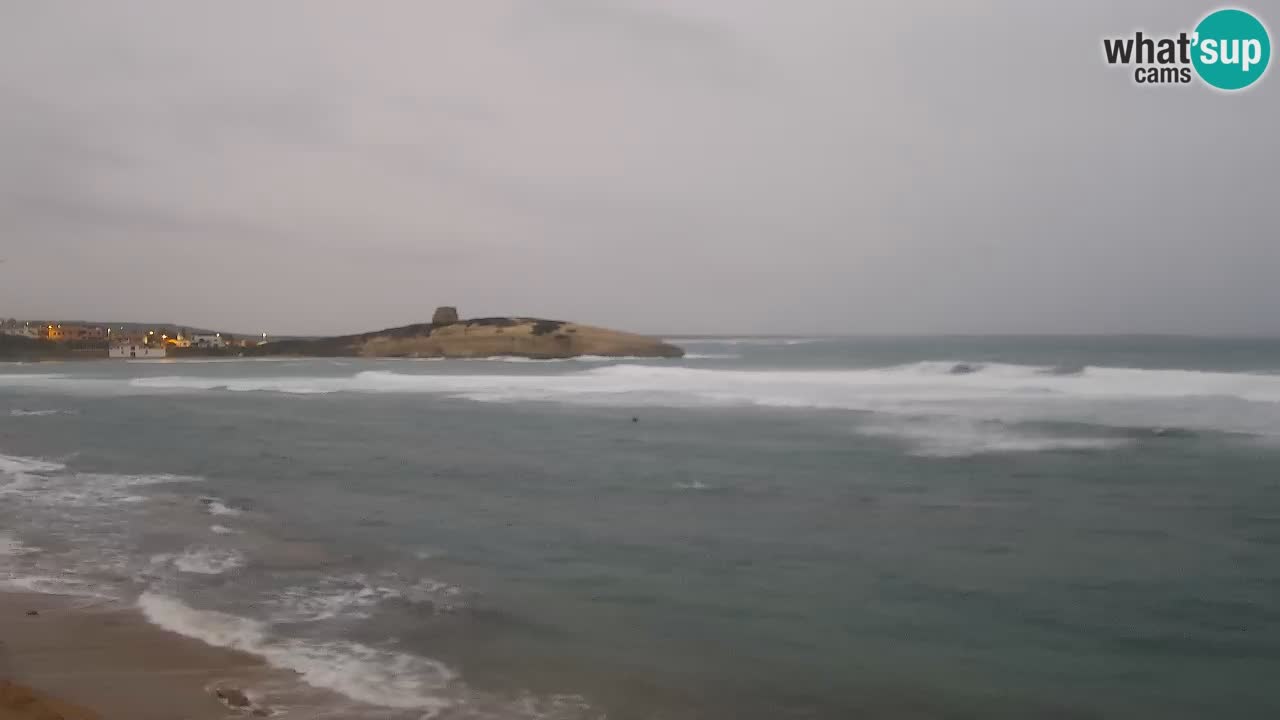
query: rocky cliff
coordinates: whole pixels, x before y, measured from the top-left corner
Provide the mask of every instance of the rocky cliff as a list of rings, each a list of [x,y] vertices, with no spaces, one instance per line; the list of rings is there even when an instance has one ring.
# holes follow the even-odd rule
[[[514,356],[541,359],[567,358],[581,355],[656,357],[682,357],[684,350],[651,337],[562,321],[520,317],[500,317],[458,320],[455,308],[443,307],[436,311],[432,322],[387,329],[363,334],[316,339],[272,342],[253,349],[255,355],[277,355],[468,358],[500,356]]]

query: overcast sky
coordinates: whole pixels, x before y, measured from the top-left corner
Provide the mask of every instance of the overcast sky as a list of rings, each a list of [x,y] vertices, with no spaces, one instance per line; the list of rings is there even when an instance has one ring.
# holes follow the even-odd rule
[[[4,3],[0,17],[0,316],[168,321],[244,332],[331,333],[425,321],[437,304],[458,304],[463,315],[527,314],[654,332],[1121,332],[1280,333],[1280,79],[1274,66],[1258,87],[1229,96],[1198,85],[1145,88],[1102,60],[1102,37],[1190,30],[1214,3],[1158,0],[1121,2],[758,0],[509,0],[289,2],[85,2]],[[1280,2],[1253,4],[1271,28],[1280,27]]]

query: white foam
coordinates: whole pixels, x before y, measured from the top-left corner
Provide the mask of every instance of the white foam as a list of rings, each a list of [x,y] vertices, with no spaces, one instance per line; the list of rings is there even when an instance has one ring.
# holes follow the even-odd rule
[[[13,557],[38,552],[39,549],[26,545],[21,541],[8,534],[0,534],[0,557]]]
[[[20,498],[29,497],[38,492],[49,483],[51,475],[65,469],[65,465],[35,458],[0,454],[0,496],[16,496]]]
[[[962,457],[998,453],[1020,453],[1054,451],[1090,451],[1109,450],[1131,445],[1134,441],[1126,438],[1078,437],[1055,435],[1011,427],[998,422],[980,421],[959,417],[935,417],[931,418],[915,418],[866,424],[856,428],[857,432],[866,436],[891,438],[904,441],[914,448],[913,455],[938,457]]]
[[[204,477],[166,473],[122,474],[115,474],[87,473],[78,475],[78,477],[97,481],[112,484],[118,487],[133,487],[175,483],[192,483],[203,482]]]
[[[311,377],[243,378],[212,378],[193,376],[160,376],[154,377],[134,378],[126,382],[129,388],[144,390],[157,390],[187,392],[222,390],[233,392],[260,391],[270,391],[292,394],[321,394],[341,391],[347,389],[348,377]]]
[[[117,508],[121,510],[145,504],[150,498],[138,492],[137,488],[160,484],[201,481],[198,477],[164,474],[119,474],[70,472],[63,463],[22,456],[0,455],[0,497],[7,503],[21,503],[34,522],[42,522],[53,519],[66,523],[82,509]],[[76,521],[90,522],[93,515]]]
[[[402,597],[398,590],[370,581],[364,574],[351,576],[324,578],[318,585],[289,587],[277,594],[270,603],[275,609],[271,618],[278,622],[312,622],[341,617],[348,618],[367,618],[377,604],[387,599]]]
[[[710,396],[727,394],[744,401],[768,404],[796,404],[840,407],[849,403],[847,395],[824,400],[831,392],[841,393],[874,391],[942,398],[974,398],[1013,394],[1050,394],[1083,397],[1164,398],[1206,396],[1234,397],[1258,402],[1280,402],[1280,375],[1175,370],[1087,367],[1075,373],[1057,374],[1053,368],[1002,364],[972,365],[947,361],[861,369],[785,371],[706,369],[669,366],[622,364],[570,373],[508,376],[502,375],[414,374],[367,370],[348,377],[265,377],[232,379],[174,376],[132,379],[133,386],[185,390],[218,389],[295,393],[368,392],[475,392],[521,390],[532,392],[571,393],[579,391],[624,392],[669,389]]]
[[[36,389],[82,395],[119,393],[124,386],[120,380],[116,379],[78,377],[74,375],[60,374],[42,374],[0,373],[0,387],[15,387],[21,389]]]
[[[216,534],[225,535],[238,534],[239,531],[229,527],[219,524],[214,524],[210,526],[210,531]]]
[[[266,642],[266,624],[257,621],[216,611],[196,610],[171,597],[147,591],[140,596],[137,602],[147,619],[161,628],[200,640],[211,645],[253,652]]]
[[[137,494],[131,489],[146,486],[182,482],[198,482],[201,478],[165,474],[147,475],[79,473],[45,474],[39,484],[29,482],[17,489],[10,488],[10,492],[18,492],[34,505],[72,507],[96,507],[125,504],[135,504],[145,502],[149,498]]]
[[[460,358],[465,362],[496,362],[519,363],[535,363],[564,362],[568,358],[535,358],[519,356],[489,356],[491,357],[467,358]]]
[[[647,358],[639,356],[620,356],[582,355],[560,358],[536,358],[521,356],[498,355],[492,356],[469,358],[446,358],[442,357],[410,358],[411,360],[419,362],[462,362],[467,363],[490,362],[515,363],[571,363],[576,362],[597,363],[647,360],[662,360],[662,358]]]
[[[447,612],[458,609],[462,605],[463,591],[458,586],[428,578],[407,582],[394,572],[374,576],[358,573],[349,575],[326,577],[313,585],[289,587],[276,595],[269,603],[273,608],[272,620],[276,622],[312,622],[337,618],[356,619],[369,617],[377,606],[386,600],[399,599],[415,603],[430,603],[433,608]]]
[[[171,562],[178,570],[188,573],[210,575],[218,575],[244,566],[245,562],[243,555],[235,551],[205,547],[203,548],[188,548],[178,555],[168,556],[162,555],[155,558],[163,562]]]
[[[740,346],[744,345],[753,346],[790,346],[822,342],[828,338],[809,337],[799,338],[777,337],[707,337],[705,338],[680,338],[668,339],[669,342],[684,345],[719,345]]]
[[[234,517],[242,515],[243,510],[226,505],[221,499],[207,497],[202,499],[205,505],[205,509],[210,515]]]
[[[69,376],[61,374],[19,373],[0,373],[0,385],[13,385],[18,386],[30,384],[39,384],[68,377]]]
[[[104,599],[116,599],[115,595],[103,588],[74,577],[42,575],[22,575],[0,578],[0,590],[15,592],[22,592]]]
[[[34,410],[18,409],[14,409],[10,411],[10,416],[15,417],[42,417],[58,415],[71,415],[78,414],[77,410],[50,409]]]
[[[436,609],[448,612],[455,611],[462,607],[464,603],[463,590],[459,586],[429,578],[423,578],[407,588],[402,593],[402,597],[412,602],[420,603],[425,602],[429,603]]]
[[[681,407],[751,405],[784,408],[842,409],[913,415],[928,414],[955,415],[1012,422],[1027,420],[1057,420],[1119,426],[1180,427],[1261,434],[1280,434],[1280,375],[1137,368],[1085,367],[1071,373],[1048,367],[994,363],[973,364],[950,361],[932,361],[887,367],[821,370],[759,370],[698,368],[680,365],[616,363],[576,371],[511,374],[412,373],[375,370],[330,377],[265,376],[232,378],[169,376],[131,379],[127,387],[146,392],[196,392],[218,389],[240,392],[319,393],[433,393],[485,402],[543,401],[592,405]]]
[[[195,365],[206,364],[267,362],[288,363],[294,363],[299,362],[298,358],[286,356],[280,357],[237,357],[178,358],[129,359],[124,362],[131,364],[191,364]]]
[[[42,474],[57,472],[65,469],[65,464],[30,457],[6,455],[0,454],[0,473],[13,475]]]
[[[217,646],[231,648],[263,657],[272,666],[297,672],[302,680],[310,685],[335,691],[355,701],[383,707],[420,710],[432,718],[453,703],[443,695],[456,679],[456,674],[442,663],[426,658],[345,641],[321,642],[273,638],[266,624],[226,613],[195,609],[174,598],[149,591],[140,596],[138,604],[147,619],[161,628]]]
[[[564,359],[569,362],[604,363],[610,362],[639,361],[651,360],[656,361],[663,361],[672,360],[669,358],[648,358],[637,356],[612,356],[590,355],[581,355]]]
[[[27,457],[0,455],[0,503],[21,529],[34,528],[72,544],[62,550],[52,549],[40,550],[5,540],[0,556],[5,556],[8,568],[3,574],[3,587],[13,590],[98,597],[114,597],[114,583],[132,572],[129,553],[121,548],[120,544],[148,498],[136,493],[139,486],[196,479],[181,476],[72,473],[62,463]],[[38,552],[33,560],[26,557]]]

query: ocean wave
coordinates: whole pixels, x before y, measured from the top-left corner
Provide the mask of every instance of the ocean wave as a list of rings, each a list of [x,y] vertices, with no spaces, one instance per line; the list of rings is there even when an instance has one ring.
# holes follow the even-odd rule
[[[652,360],[661,360],[665,358],[648,358],[640,356],[618,356],[586,355],[558,358],[537,358],[521,356],[499,355],[492,356],[469,358],[446,358],[442,357],[410,358],[412,360],[420,362],[460,362],[465,363],[488,362],[515,363],[572,363],[576,362],[595,363]]]
[[[433,610],[448,612],[453,612],[462,608],[465,604],[465,594],[462,588],[456,585],[430,578],[422,578],[401,591],[401,598],[411,603],[430,605]]]
[[[309,641],[274,637],[266,623],[222,612],[196,609],[173,597],[147,590],[136,601],[148,621],[168,631],[197,639],[214,646],[231,648],[262,657],[272,666],[296,672],[302,681],[312,686],[334,691],[352,700],[375,706],[423,711],[427,717],[433,717],[454,703],[443,694],[457,679],[456,673],[439,661],[404,653],[379,649],[348,641]]]
[[[855,399],[869,392],[896,395],[916,395],[944,399],[1043,394],[1091,398],[1166,398],[1218,396],[1261,402],[1280,402],[1280,375],[1103,367],[1090,366],[1065,374],[1060,368],[992,363],[930,362],[886,367],[836,370],[766,370],[713,369],[625,364],[561,374],[516,375],[409,374],[383,370],[371,370],[340,377],[262,377],[233,379],[172,376],[132,379],[129,384],[152,389],[262,391],[289,393],[377,392],[414,392],[476,394],[494,393],[563,394],[674,391],[707,398],[726,398],[761,404],[862,407]]]
[[[396,600],[418,605],[428,605],[433,611],[454,612],[463,606],[465,594],[459,586],[428,578],[407,582],[396,573],[385,573],[373,576],[358,573],[347,575],[327,577],[314,584],[289,587],[275,595],[267,604],[273,608],[272,621],[286,623],[313,622],[338,618],[359,619],[370,617],[376,607],[387,601]]]
[[[210,526],[210,531],[215,534],[224,535],[238,534],[239,531],[229,527],[219,524],[214,524]]]
[[[185,391],[189,392],[218,390],[234,392],[259,391],[271,391],[289,394],[323,394],[345,390],[348,378],[342,377],[214,378],[192,376],[158,376],[137,378],[126,381],[127,388],[143,390]]]
[[[145,618],[157,627],[219,647],[226,647],[261,657],[272,667],[295,672],[303,684],[331,691],[361,705],[411,711],[424,720],[444,715],[451,718],[505,718],[509,720],[581,720],[603,717],[579,694],[558,694],[538,696],[524,691],[513,696],[499,695],[469,687],[462,677],[446,664],[428,657],[344,640],[307,640],[283,636],[269,623],[219,611],[197,609],[174,597],[148,589],[136,601]],[[366,716],[367,710],[342,708],[342,716]],[[320,710],[327,718],[334,708]]]
[[[32,410],[22,409],[14,409],[10,411],[10,417],[41,417],[61,415],[74,415],[78,414],[79,410],[53,409]]]
[[[951,458],[1003,453],[1026,453],[1056,451],[1093,451],[1112,450],[1134,444],[1132,438],[1066,436],[1010,426],[1000,422],[977,420],[958,417],[905,418],[891,422],[868,423],[857,427],[856,431],[864,436],[889,438],[905,442],[913,447],[912,455]]]
[[[682,345],[722,345],[739,346],[744,345],[767,346],[789,346],[809,344],[825,341],[829,338],[813,337],[755,337],[746,336],[742,337],[667,338],[666,341]]]
[[[65,464],[29,457],[0,454],[0,473],[12,475],[43,474],[57,472],[65,469]]]
[[[147,499],[135,493],[133,488],[160,484],[202,481],[199,477],[165,474],[120,474],[68,472],[65,464],[32,457],[0,455],[0,495],[17,496],[34,505],[75,507],[112,505],[141,502]]]
[[[42,373],[0,373],[0,385],[9,385],[20,386],[26,384],[35,384],[42,383],[53,380],[64,379],[72,376],[64,374]]]
[[[194,477],[159,474],[82,473],[69,470],[63,463],[28,457],[5,455],[0,456],[0,506],[15,528],[25,534],[32,530],[52,540],[42,550],[6,544],[2,587],[14,590],[95,597],[118,597],[122,582],[136,573],[144,560],[131,551],[134,529],[145,526],[151,496],[140,493],[139,487],[200,480]]]
[[[373,608],[386,599],[401,597],[401,593],[396,589],[382,585],[360,574],[347,576],[323,578],[317,585],[295,586],[284,589],[267,602],[273,608],[272,621],[285,623],[312,622],[337,618],[368,618]]]
[[[1151,427],[1178,426],[1192,429],[1280,435],[1280,376],[1270,374],[1090,366],[1061,367],[956,361],[920,362],[894,366],[827,370],[764,370],[700,368],[666,364],[613,363],[568,372],[519,374],[414,373],[372,369],[348,375],[323,377],[271,376],[229,378],[166,376],[119,381],[139,391],[180,393],[214,390],[295,394],[359,393],[431,393],[483,402],[555,402],[571,404],[635,407],[753,406],[806,409],[837,409],[913,415],[957,415],[1004,421],[1057,420],[1115,426]]]
[[[124,362],[131,364],[191,364],[195,365],[206,364],[239,363],[295,363],[300,362],[299,358],[286,356],[284,357],[216,357],[194,358],[162,358],[140,359],[128,359]]]
[[[678,360],[678,358],[648,358],[640,356],[612,356],[590,355],[582,355],[565,359],[568,361],[573,362],[602,363],[606,362],[643,361],[649,360],[662,361]]]
[[[57,392],[64,392],[77,395],[107,395],[130,391],[119,379],[89,378],[65,374],[0,373],[0,387],[16,388],[20,390],[45,390]]]
[[[207,513],[214,516],[224,516],[233,517],[240,516],[243,512],[241,509],[229,506],[222,499],[207,496],[199,499],[204,506]]]
[[[38,552],[39,548],[34,548],[26,545],[21,541],[8,534],[0,534],[0,557],[10,557],[23,555]]]
[[[47,475],[38,486],[30,485],[26,488],[28,501],[38,505],[68,507],[101,507],[145,502],[148,498],[135,492],[134,488],[172,483],[199,482],[200,478],[178,475],[74,473]]]
[[[245,563],[244,557],[241,553],[231,550],[205,547],[201,548],[189,548],[178,554],[164,554],[153,556],[152,561],[153,565],[171,564],[182,572],[206,575],[219,575],[243,567]]]
[[[15,575],[0,578],[0,590],[5,591],[57,595],[109,600],[119,599],[116,594],[103,587],[75,577],[44,575]]]

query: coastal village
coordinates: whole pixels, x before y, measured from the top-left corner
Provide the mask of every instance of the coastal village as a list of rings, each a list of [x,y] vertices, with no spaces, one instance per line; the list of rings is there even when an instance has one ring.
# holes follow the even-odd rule
[[[129,359],[144,359],[163,358],[170,354],[182,354],[183,350],[206,351],[226,351],[265,344],[268,335],[264,332],[259,336],[242,336],[164,325],[68,323],[70,322],[18,320],[13,318],[0,321],[0,335],[20,337],[51,342],[82,355]]]

